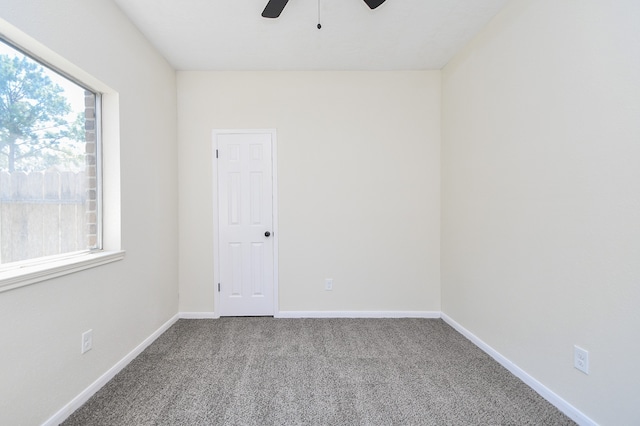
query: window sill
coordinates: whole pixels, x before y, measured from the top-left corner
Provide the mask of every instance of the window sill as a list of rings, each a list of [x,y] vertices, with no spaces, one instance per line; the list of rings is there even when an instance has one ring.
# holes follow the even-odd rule
[[[18,268],[0,272],[0,292],[6,291],[29,285],[43,281],[77,272],[124,259],[125,255],[125,251],[120,250],[118,251],[103,251],[92,253],[87,253],[63,259],[34,265],[28,265]]]

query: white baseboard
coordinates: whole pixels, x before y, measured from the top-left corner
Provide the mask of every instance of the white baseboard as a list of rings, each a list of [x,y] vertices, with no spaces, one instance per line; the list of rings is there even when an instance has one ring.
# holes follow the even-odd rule
[[[280,311],[273,316],[276,318],[427,318],[431,319],[436,318],[440,318],[440,311]],[[213,312],[180,312],[177,316],[181,319],[220,319],[219,315]]]
[[[177,316],[181,319],[219,319],[220,317],[219,315],[213,312],[180,312]]]
[[[439,311],[280,311],[274,316],[277,318],[430,318],[428,319],[440,318],[441,314]]]
[[[521,380],[558,409],[581,426],[597,426],[597,423],[552,391],[519,367],[469,331],[463,327],[443,312],[440,317],[448,324],[489,355],[500,364]]]
[[[175,315],[141,343],[117,363],[90,385],[70,402],[63,407],[49,419],[43,423],[43,426],[57,426],[69,417],[72,413],[83,405],[87,401],[101,388],[125,367],[164,332],[168,329],[179,319],[179,315]]]

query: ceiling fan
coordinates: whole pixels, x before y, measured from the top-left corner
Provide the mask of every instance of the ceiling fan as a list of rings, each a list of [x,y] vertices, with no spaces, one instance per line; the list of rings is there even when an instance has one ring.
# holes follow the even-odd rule
[[[284,8],[288,2],[288,0],[269,0],[263,12],[262,11],[262,16],[266,18],[275,18],[279,17]],[[381,5],[386,0],[363,0],[368,5],[370,9],[374,9]]]

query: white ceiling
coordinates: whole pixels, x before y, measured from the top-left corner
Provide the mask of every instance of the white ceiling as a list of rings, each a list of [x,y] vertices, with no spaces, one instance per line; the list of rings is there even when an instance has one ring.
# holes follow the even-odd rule
[[[261,18],[261,13],[268,0],[114,0],[124,12],[176,69],[183,70],[388,70],[439,69],[507,4],[508,0],[388,0],[375,10],[370,10],[362,0],[320,0],[321,30],[316,29],[318,21],[318,0],[290,0],[280,17],[276,19]]]

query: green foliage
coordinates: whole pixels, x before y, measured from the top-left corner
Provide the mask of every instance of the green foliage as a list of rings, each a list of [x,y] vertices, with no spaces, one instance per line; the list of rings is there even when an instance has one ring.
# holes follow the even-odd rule
[[[25,56],[0,55],[0,169],[12,171],[17,170],[27,171],[42,170],[55,166],[70,169],[78,168],[83,162],[83,142],[84,114],[80,113],[75,120],[69,120],[71,109],[63,88],[51,80],[43,66]]]

